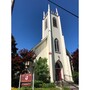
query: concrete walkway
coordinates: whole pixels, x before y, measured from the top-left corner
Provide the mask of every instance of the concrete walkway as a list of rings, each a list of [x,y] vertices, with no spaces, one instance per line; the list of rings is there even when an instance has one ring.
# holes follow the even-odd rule
[[[67,85],[69,86],[65,86],[71,89],[69,90],[79,90],[79,87],[77,85],[73,86],[74,85]],[[56,88],[60,88],[60,90],[62,90],[62,88],[58,86],[56,86]],[[75,88],[75,86],[76,86],[76,87]],[[78,87],[78,88],[77,89],[77,87]]]

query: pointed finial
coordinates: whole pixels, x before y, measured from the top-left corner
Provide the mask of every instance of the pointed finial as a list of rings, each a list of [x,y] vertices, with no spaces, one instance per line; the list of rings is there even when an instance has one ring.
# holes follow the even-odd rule
[[[45,17],[45,12],[43,10],[43,20]]]
[[[48,3],[48,11],[50,11],[50,5]]]
[[[56,7],[56,13],[58,16],[58,11]]]

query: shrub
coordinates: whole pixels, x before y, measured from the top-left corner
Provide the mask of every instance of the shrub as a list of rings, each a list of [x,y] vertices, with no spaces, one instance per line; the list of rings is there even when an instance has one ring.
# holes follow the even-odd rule
[[[35,73],[36,77],[35,75],[36,80],[39,80],[44,82],[45,83],[50,82],[49,71],[49,69],[47,63],[47,59],[46,58],[42,58],[40,57],[37,61],[36,59],[35,66]]]
[[[54,88],[55,86],[55,84],[53,83],[44,83],[43,81],[35,80],[34,87],[37,88]]]
[[[35,80],[34,87],[37,88],[42,87],[43,81]]]
[[[78,84],[79,83],[79,79],[78,76],[79,78],[79,73],[77,72],[73,72],[73,79],[75,84]]]
[[[53,83],[43,83],[42,86],[44,88],[54,88],[55,86],[55,84]]]
[[[53,83],[49,83],[48,86],[50,88],[55,87],[55,84]]]
[[[21,89],[19,90],[32,90],[32,88],[28,87],[21,87]]]

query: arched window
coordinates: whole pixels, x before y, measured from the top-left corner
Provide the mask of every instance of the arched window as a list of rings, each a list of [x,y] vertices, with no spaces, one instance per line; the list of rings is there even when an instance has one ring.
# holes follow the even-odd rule
[[[54,40],[55,50],[57,52],[59,52],[59,42],[57,38]]]
[[[47,28],[47,18],[45,21],[45,31]]]
[[[57,22],[55,17],[53,17],[53,26],[56,27],[57,27]]]

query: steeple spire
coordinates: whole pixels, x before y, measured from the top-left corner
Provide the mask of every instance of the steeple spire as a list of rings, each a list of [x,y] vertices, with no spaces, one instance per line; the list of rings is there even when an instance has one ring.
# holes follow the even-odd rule
[[[48,11],[50,11],[50,5],[48,3]]]
[[[43,10],[43,20],[45,17],[45,12]]]
[[[58,16],[58,11],[56,7],[56,13]]]

